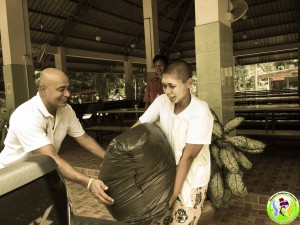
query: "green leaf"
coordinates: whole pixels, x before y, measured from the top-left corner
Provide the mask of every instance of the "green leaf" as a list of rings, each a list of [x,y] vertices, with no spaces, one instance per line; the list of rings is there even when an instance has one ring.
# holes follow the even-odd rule
[[[208,191],[208,195],[210,200],[214,207],[219,208],[222,206],[224,198],[224,182],[222,176],[220,172],[218,172],[212,177],[209,183]]]
[[[226,147],[226,149],[233,153],[233,155],[234,155],[236,160],[238,160],[238,152],[235,147],[231,144],[228,144]]]
[[[240,171],[237,160],[236,159],[234,155],[231,151],[226,148],[220,150],[220,159],[223,164],[224,165],[226,169],[232,173],[238,173]]]
[[[228,173],[226,176],[226,182],[228,186],[232,193],[233,194],[237,196],[242,197],[248,195],[248,192],[246,187],[242,179],[242,178],[241,174],[235,173]]]
[[[217,146],[219,149],[226,148],[226,146],[230,143],[228,142],[224,139],[224,135],[222,139],[218,139],[214,141],[214,142]]]
[[[210,146],[210,150],[212,157],[212,158],[215,162],[217,165],[217,166],[221,168],[223,165],[222,161],[220,159],[219,153],[220,149],[214,144],[213,144],[211,145]]]
[[[230,200],[232,195],[232,192],[226,188],[225,188],[223,204],[227,204]]]
[[[242,150],[243,149],[249,149],[254,150],[259,149],[263,149],[265,148],[265,144],[263,142],[246,137],[242,136],[230,136],[226,135],[225,137],[227,141],[231,143],[234,146]]]
[[[243,122],[245,118],[243,117],[237,117],[233,119],[232,119],[228,122],[227,123],[224,127],[224,131],[227,133],[228,133],[235,129]]]
[[[215,112],[213,111],[215,110],[210,109],[212,116],[213,114],[214,121],[219,121],[219,119]]]
[[[217,138],[222,138],[224,134],[224,132],[222,124],[217,121],[214,121],[213,126],[213,132],[212,130],[213,135]]]
[[[248,170],[252,168],[252,164],[250,160],[241,152],[237,152],[238,156],[238,160],[239,164],[243,166],[244,168]]]
[[[262,153],[264,149],[248,149],[242,148],[239,150],[245,153],[253,154],[257,154]]]

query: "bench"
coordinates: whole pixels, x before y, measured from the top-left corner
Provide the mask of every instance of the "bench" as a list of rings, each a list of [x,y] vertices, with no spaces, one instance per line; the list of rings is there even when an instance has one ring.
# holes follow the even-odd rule
[[[92,126],[84,129],[87,131],[97,132],[96,133],[97,141],[100,142],[104,141],[103,140],[103,136],[108,134],[115,133],[121,133],[129,129],[130,129],[130,127],[124,126]]]
[[[277,90],[279,91],[273,90],[266,90],[264,91],[255,91],[239,92],[234,94],[235,98],[251,98],[268,97],[274,97],[291,96],[299,96],[299,94],[297,90]]]
[[[237,129],[236,132],[237,135],[250,136],[248,137],[259,138],[264,138],[271,139],[269,138],[288,139],[299,139],[300,141],[300,130],[272,130],[254,129]]]
[[[239,106],[235,106],[235,116],[240,116],[245,118],[245,122],[243,121],[240,128],[245,127],[248,122],[248,125],[251,120],[255,123],[263,121],[265,122],[265,131],[270,129],[275,130],[281,130],[281,128],[285,128],[282,130],[294,130],[297,126],[293,125],[293,129],[292,129],[287,126],[291,123],[295,123],[295,125],[299,124],[300,120],[300,109],[299,104],[273,104],[271,105],[259,105]]]
[[[300,125],[299,120],[278,120],[271,124],[271,122],[269,122],[267,131],[268,130],[300,130]],[[263,120],[245,120],[236,128],[239,129],[266,129],[266,122]]]

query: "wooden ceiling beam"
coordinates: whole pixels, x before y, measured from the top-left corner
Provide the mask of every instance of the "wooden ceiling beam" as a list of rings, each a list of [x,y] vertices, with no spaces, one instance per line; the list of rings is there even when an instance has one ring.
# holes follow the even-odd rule
[[[96,52],[83,50],[70,48],[66,48],[66,52],[65,54],[66,56],[82,58],[96,59],[100,60],[113,61],[117,61],[124,62],[128,60],[130,60],[132,63],[145,64],[146,62],[145,58],[143,58],[128,56],[112,54]],[[58,54],[58,47],[48,45],[47,49],[47,53],[50,54]],[[32,44],[32,47],[41,48],[41,45],[36,44]]]
[[[194,1],[187,0],[182,10],[183,14],[183,18],[181,13],[178,14],[177,22],[178,26],[175,27],[174,30],[175,35],[173,37],[172,33],[168,42],[169,43],[170,43],[165,52],[166,53],[168,54],[175,46],[177,42],[179,35],[180,35],[184,25],[189,15],[191,10],[194,3]]]

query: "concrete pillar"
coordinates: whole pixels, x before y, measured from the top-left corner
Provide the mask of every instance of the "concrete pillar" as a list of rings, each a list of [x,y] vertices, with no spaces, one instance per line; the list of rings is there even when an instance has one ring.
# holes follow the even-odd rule
[[[28,15],[28,11],[27,0],[0,0],[0,22],[1,38],[3,61],[3,67],[6,101],[6,107],[10,109],[14,109],[37,93],[34,77],[34,69],[32,59],[31,44]]]
[[[159,44],[158,27],[158,23],[157,4],[157,0],[143,0],[143,7],[144,25],[145,43],[146,57],[147,75],[147,79],[151,79],[154,75],[154,71],[152,59],[159,53]]]
[[[59,46],[58,49],[58,54],[56,54],[54,55],[55,61],[55,67],[60,70],[64,72],[65,73],[67,73],[66,60],[66,58],[65,53],[66,55],[65,47]]]
[[[125,88],[126,98],[132,100],[134,99],[134,91],[132,81],[132,71],[133,73],[132,66],[132,62],[129,60],[128,60],[124,62],[124,66],[125,82]]]
[[[220,0],[213,0],[209,1],[205,0],[195,0],[195,40],[196,62],[196,66],[198,85],[198,97],[208,103],[209,107],[215,111],[223,124],[234,117],[234,100],[233,57],[233,37],[230,19],[230,13],[227,13],[228,9],[228,1]]]

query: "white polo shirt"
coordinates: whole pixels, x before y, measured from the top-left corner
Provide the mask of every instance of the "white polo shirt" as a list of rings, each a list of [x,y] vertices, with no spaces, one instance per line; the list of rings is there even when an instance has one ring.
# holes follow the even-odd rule
[[[147,110],[139,119],[142,123],[149,122],[155,122],[159,119],[161,128],[168,140],[175,156],[176,166],[179,162],[186,144],[202,144],[203,146],[200,152],[193,162],[190,170],[184,183],[179,197],[184,205],[192,207],[192,203],[190,197],[191,189],[204,186],[208,184],[210,177],[210,158],[209,145],[211,142],[213,123],[213,117],[206,102],[200,100],[193,95],[190,103],[185,110],[177,115],[174,114],[174,108],[175,104],[170,101],[166,94],[164,94],[155,99],[155,100],[149,107]]]
[[[39,93],[28,101],[19,106],[13,113],[10,118],[8,134],[4,142],[5,147],[0,154],[0,167],[1,169],[1,164],[5,166],[24,160],[31,154],[30,152],[48,144],[52,144],[58,153],[61,144],[67,134],[73,137],[77,137],[83,135],[85,132],[70,105],[66,105],[65,107],[59,107],[57,110],[54,125],[54,118],[47,110],[40,97]]]

